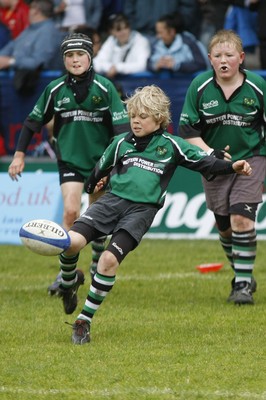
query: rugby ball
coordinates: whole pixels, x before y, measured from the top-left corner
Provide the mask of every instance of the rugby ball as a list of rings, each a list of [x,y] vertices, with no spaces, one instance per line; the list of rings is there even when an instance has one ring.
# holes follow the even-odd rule
[[[19,234],[21,240],[23,244],[33,252],[41,255],[48,256],[53,256],[58,255],[67,249],[70,245],[70,238],[66,230],[56,223],[52,221],[43,219],[35,219],[25,223],[20,229]]]

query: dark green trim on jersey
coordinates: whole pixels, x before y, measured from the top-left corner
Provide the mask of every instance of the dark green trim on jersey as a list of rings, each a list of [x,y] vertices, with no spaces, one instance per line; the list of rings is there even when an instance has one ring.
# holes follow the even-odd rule
[[[49,83],[36,103],[34,108],[26,120],[25,124],[28,135],[26,139],[19,142],[17,150],[25,151],[27,144],[27,138],[36,132],[40,132],[43,126],[47,123],[54,117],[54,141],[57,158],[67,163],[70,167],[75,169],[82,175],[87,178],[113,137],[118,134],[129,131],[129,121],[127,113],[116,89],[110,81],[101,75],[95,74],[92,82],[89,87],[87,95],[83,102],[78,103],[75,98],[73,91],[68,83],[67,74]]]
[[[265,116],[266,104],[266,83],[264,79],[251,71],[243,70],[245,78],[241,87],[236,90],[231,97],[227,100],[224,96],[223,92],[215,80],[213,71],[207,71],[197,76],[192,82],[187,92],[182,112],[180,117],[179,132],[179,136],[186,139],[190,138],[201,137],[211,147],[217,149],[223,149],[226,145],[230,146],[230,153],[234,161],[238,159],[246,159],[257,155],[266,156],[265,136],[266,120]]]
[[[150,135],[151,139],[141,152],[135,143],[139,140],[131,133],[117,136],[108,147],[97,164],[92,174],[86,184],[86,189],[91,194],[97,182],[102,178],[110,174],[109,187],[110,192],[119,197],[135,202],[146,203],[155,205],[159,208],[163,206],[165,199],[167,187],[176,169],[179,165],[192,170],[200,172],[205,178],[209,179],[215,174],[224,174],[233,173],[232,163],[223,160],[219,160],[212,156],[207,156],[206,153],[199,148],[190,144],[182,139],[163,131],[158,131]]]

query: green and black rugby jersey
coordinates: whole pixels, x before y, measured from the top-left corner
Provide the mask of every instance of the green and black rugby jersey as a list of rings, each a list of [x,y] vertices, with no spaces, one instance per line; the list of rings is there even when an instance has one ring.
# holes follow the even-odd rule
[[[230,98],[226,100],[220,87],[215,80],[213,71],[207,71],[197,76],[192,82],[187,92],[180,118],[179,129],[178,135],[186,139],[190,138],[201,137],[211,148],[218,149],[224,149],[226,145],[230,146],[229,154],[231,154],[234,161],[238,159],[246,159],[256,155],[266,156],[265,137],[265,131],[266,123],[265,119],[266,101],[266,83],[264,79],[258,75],[252,72],[244,70],[245,79],[241,87],[236,90]]]
[[[25,123],[30,128],[34,127],[36,133],[40,131],[42,127],[54,117],[54,132],[55,148],[58,159],[66,162],[69,166],[74,168],[87,178],[113,137],[117,134],[129,131],[129,120],[126,110],[114,85],[107,79],[101,75],[95,74],[88,90],[88,94],[84,101],[80,103],[76,101],[72,90],[66,81],[66,75],[59,78],[48,84]]]
[[[180,138],[160,130],[150,135],[147,142],[143,148],[137,146],[147,138],[136,138],[132,133],[120,135],[114,138],[97,164],[85,187],[88,192],[92,193],[97,182],[103,177],[110,175],[109,186],[109,190],[112,194],[131,201],[139,203],[146,203],[154,205],[159,208],[163,205],[166,194],[166,190],[175,170],[179,165],[192,170],[200,172],[207,179],[217,174],[224,174],[233,173],[232,163],[209,156],[200,148],[192,145]]]

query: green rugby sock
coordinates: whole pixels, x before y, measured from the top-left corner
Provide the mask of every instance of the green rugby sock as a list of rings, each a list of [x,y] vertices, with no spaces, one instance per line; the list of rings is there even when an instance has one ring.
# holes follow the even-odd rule
[[[81,312],[76,319],[81,319],[85,320],[90,324],[94,315],[107,295],[111,290],[115,282],[115,276],[107,276],[97,273],[93,277],[89,292],[83,308]]]
[[[257,245],[256,236],[256,232],[254,228],[253,230],[245,232],[232,232],[232,248],[233,256],[235,271],[235,282],[245,281],[250,282],[252,276],[256,255],[256,249]]]
[[[92,254],[92,258],[91,267],[92,267],[96,270],[99,259],[101,255],[105,249],[105,244],[107,237],[108,236],[103,236],[91,242]]]
[[[234,270],[234,265],[232,249],[232,238],[226,238],[219,235],[220,242],[222,246],[226,256],[229,262],[232,269]]]
[[[72,287],[76,281],[77,277],[76,276],[76,267],[79,257],[79,252],[77,255],[71,256],[67,256],[63,253],[59,255],[59,262],[61,270],[62,278],[61,284],[65,289]]]

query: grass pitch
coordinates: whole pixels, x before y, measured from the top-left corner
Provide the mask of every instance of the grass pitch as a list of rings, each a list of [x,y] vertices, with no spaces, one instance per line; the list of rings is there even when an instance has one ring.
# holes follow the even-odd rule
[[[71,328],[63,322],[73,323],[85,300],[90,280],[88,270],[91,254],[89,245],[81,254],[79,266],[86,273],[86,281],[79,291],[79,303],[76,312],[71,316],[64,315],[61,300],[47,295],[46,288],[54,279],[58,271],[57,257],[42,257],[21,246],[0,246],[1,270],[0,344],[1,348],[0,367],[0,399],[30,400],[34,399],[99,400],[111,400],[234,399],[266,399],[266,347],[265,340],[266,318],[266,281],[264,265],[266,250],[264,242],[259,242],[255,273],[258,286],[254,306],[236,306],[225,302],[229,294],[232,274],[218,241],[196,240],[152,240],[144,239],[138,248],[125,259],[118,272],[116,284],[94,317],[91,333],[92,343],[82,346],[74,346],[71,342]],[[196,270],[196,264],[223,261],[225,266],[218,272],[202,274]]]

